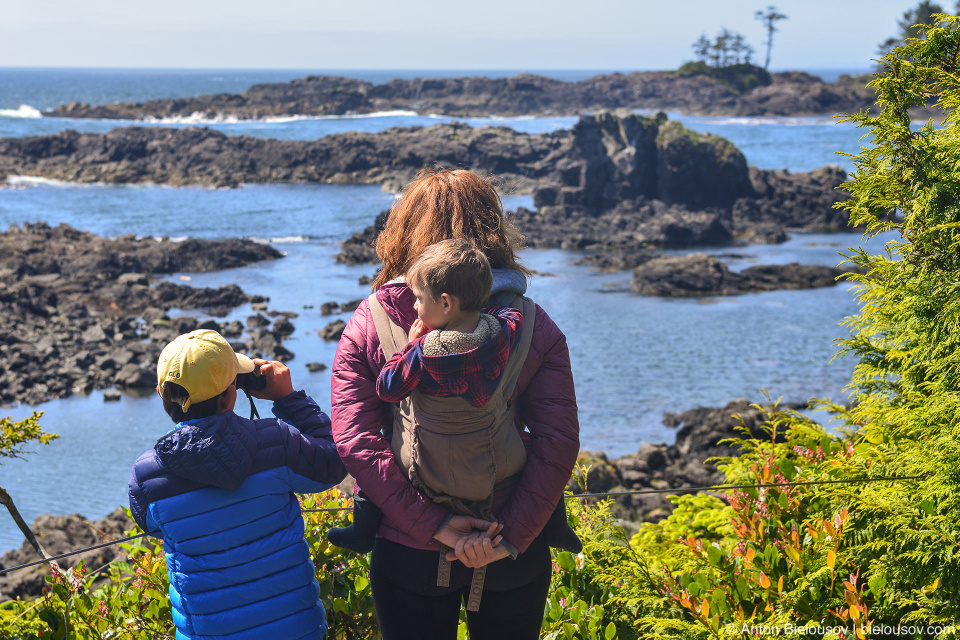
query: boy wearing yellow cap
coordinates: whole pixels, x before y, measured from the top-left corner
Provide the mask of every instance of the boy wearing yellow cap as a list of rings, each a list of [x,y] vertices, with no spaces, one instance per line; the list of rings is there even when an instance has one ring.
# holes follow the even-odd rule
[[[255,361],[236,353],[217,332],[202,329],[179,336],[162,351],[158,364],[158,391],[166,411],[177,426],[135,461],[129,485],[131,511],[141,529],[163,538],[170,581],[170,596],[178,640],[213,637],[240,640],[265,637],[273,640],[320,639],[328,628],[304,532],[304,525],[296,494],[322,491],[341,481],[346,474],[333,443],[329,417],[302,391],[294,391],[288,368],[279,362]],[[272,400],[275,418],[248,420],[232,412],[237,398],[236,376],[253,372],[256,364],[266,381],[265,389],[249,392],[257,398]]]

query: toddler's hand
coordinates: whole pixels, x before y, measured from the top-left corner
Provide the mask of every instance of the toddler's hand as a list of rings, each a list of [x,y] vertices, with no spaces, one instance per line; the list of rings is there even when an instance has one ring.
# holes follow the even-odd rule
[[[430,332],[430,328],[428,327],[419,319],[416,319],[411,327],[409,335],[409,341],[412,342],[423,336]]]

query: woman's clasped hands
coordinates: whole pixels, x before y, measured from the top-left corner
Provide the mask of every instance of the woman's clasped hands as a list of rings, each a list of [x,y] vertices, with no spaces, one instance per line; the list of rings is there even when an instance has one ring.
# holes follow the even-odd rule
[[[435,537],[439,541],[452,549],[446,554],[449,561],[458,560],[468,567],[473,568],[481,567],[509,556],[509,552],[505,546],[500,544],[503,536],[498,535],[502,528],[500,524],[469,516],[454,515]]]

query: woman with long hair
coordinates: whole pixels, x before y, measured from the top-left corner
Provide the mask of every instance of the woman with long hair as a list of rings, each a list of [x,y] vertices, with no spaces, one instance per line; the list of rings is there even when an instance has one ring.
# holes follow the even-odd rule
[[[395,405],[380,401],[375,385],[385,361],[370,300],[359,305],[341,337],[333,367],[332,406],[333,435],[343,462],[365,494],[383,512],[371,558],[371,582],[378,621],[384,640],[456,638],[461,603],[470,596],[473,568],[487,567],[478,609],[466,613],[472,640],[537,639],[551,576],[550,552],[541,534],[570,477],[579,449],[579,428],[573,378],[564,334],[539,306],[534,307],[532,339],[509,402],[517,407],[517,427],[526,447],[528,461],[517,479],[494,494],[492,510],[499,525],[500,544],[462,544],[445,580],[438,580],[438,564],[443,574],[442,545],[453,548],[468,535],[487,528],[488,523],[468,516],[453,515],[413,486],[391,447]],[[467,170],[424,169],[396,201],[375,246],[383,265],[373,284],[376,307],[382,307],[391,324],[407,332],[417,318],[416,297],[402,276],[428,246],[447,239],[465,239],[484,252],[493,270],[493,290],[488,305],[513,307],[525,292],[529,273],[516,256],[524,238],[503,215],[502,204],[492,184]]]

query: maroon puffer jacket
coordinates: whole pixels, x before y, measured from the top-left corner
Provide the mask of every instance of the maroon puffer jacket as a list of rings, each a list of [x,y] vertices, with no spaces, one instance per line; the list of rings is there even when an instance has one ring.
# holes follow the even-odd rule
[[[389,441],[382,432],[392,424],[391,405],[378,399],[375,382],[385,362],[367,300],[356,309],[341,338],[333,364],[331,410],[334,440],[344,465],[370,499],[384,511],[378,534],[387,539],[415,549],[440,549],[433,537],[449,512],[416,491],[394,460]],[[520,416],[529,430],[528,461],[518,484],[513,489],[496,494],[493,505],[505,539],[523,553],[540,532],[560,498],[574,466],[579,449],[579,427],[573,378],[565,336],[547,314],[537,305],[534,334],[527,359],[522,369],[511,401],[519,401]],[[408,331],[416,317],[413,292],[402,282],[390,282],[378,289],[377,297],[393,321]]]

